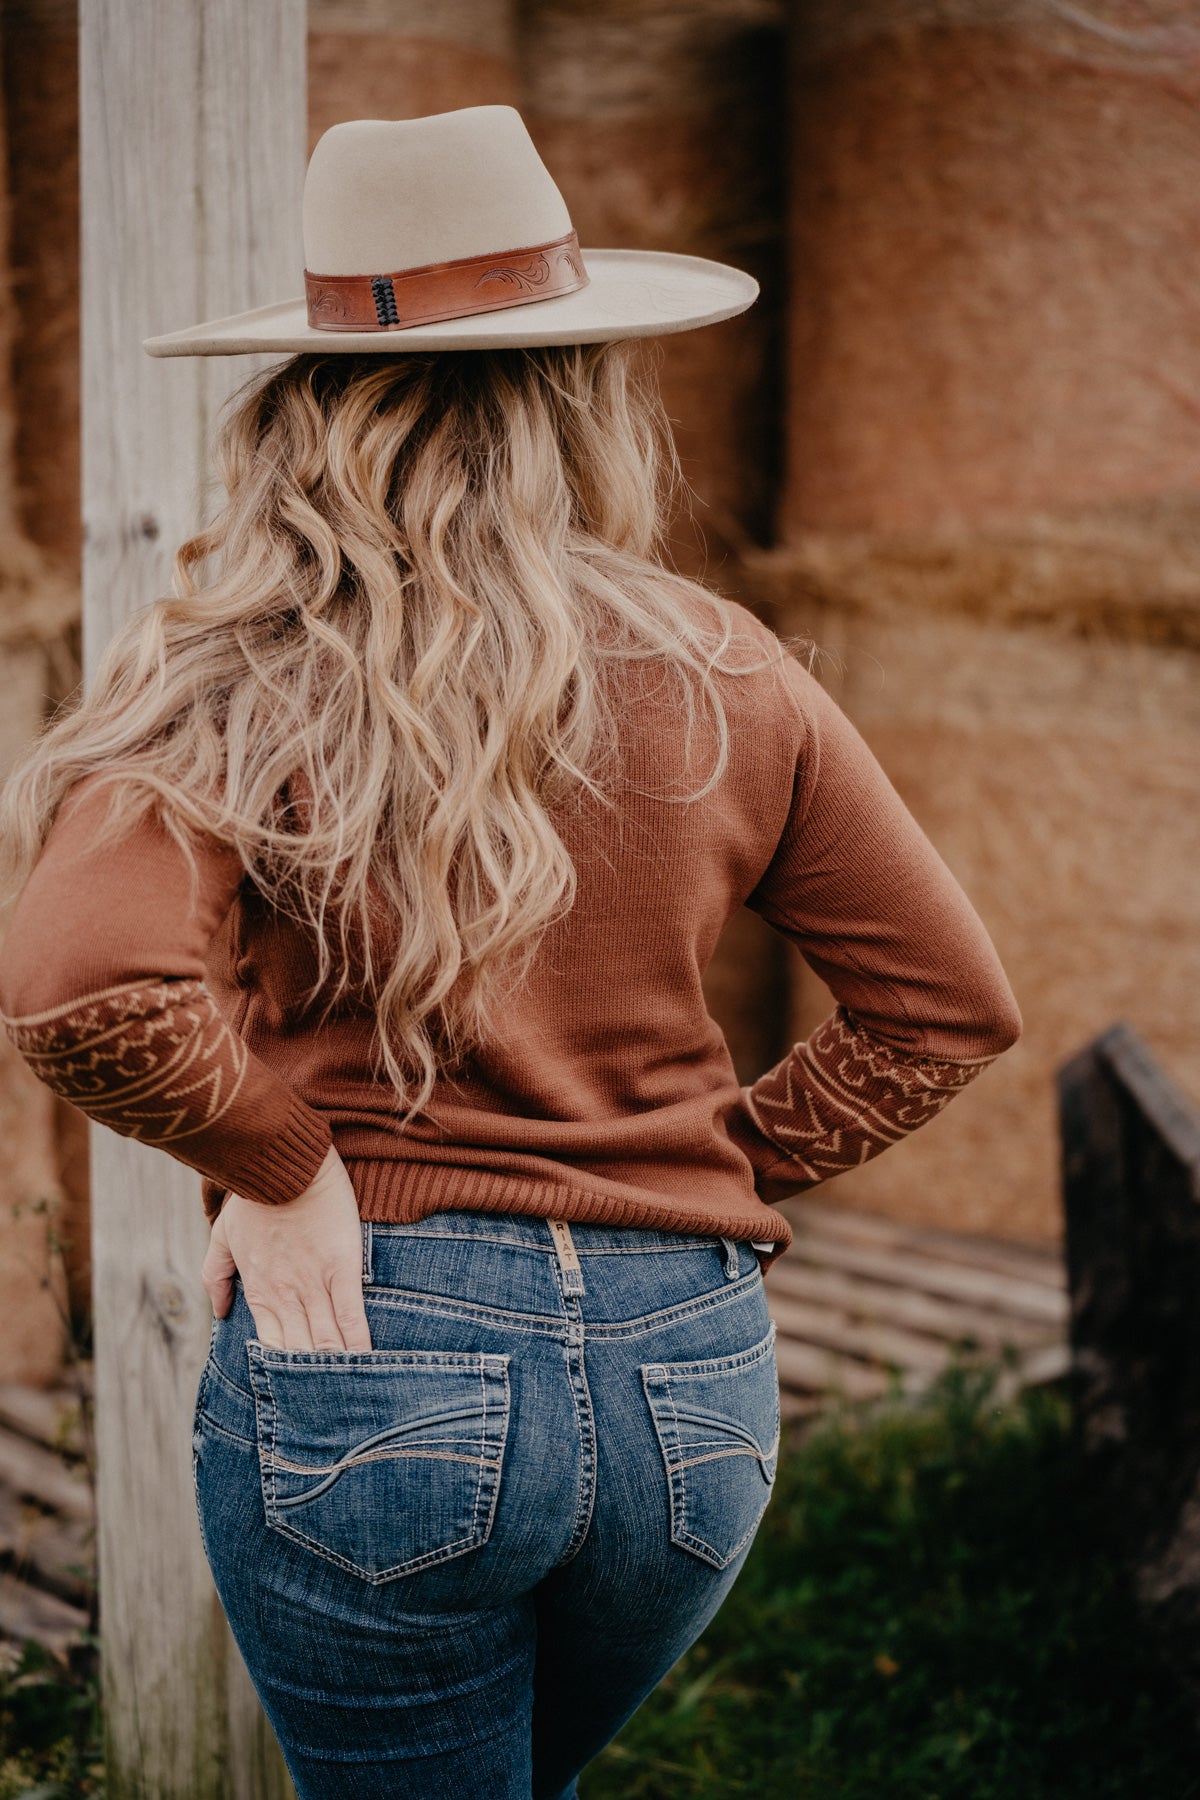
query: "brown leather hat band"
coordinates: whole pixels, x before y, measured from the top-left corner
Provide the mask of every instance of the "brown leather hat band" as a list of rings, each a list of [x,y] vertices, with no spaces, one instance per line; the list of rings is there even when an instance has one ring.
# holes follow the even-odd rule
[[[376,276],[322,276],[305,271],[308,324],[315,329],[333,332],[389,331],[502,309],[575,292],[589,284],[574,230],[550,243]]]

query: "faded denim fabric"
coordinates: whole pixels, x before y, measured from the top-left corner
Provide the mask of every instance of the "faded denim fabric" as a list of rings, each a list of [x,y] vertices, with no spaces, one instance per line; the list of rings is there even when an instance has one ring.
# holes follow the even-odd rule
[[[259,1344],[240,1286],[229,1318],[216,1322],[195,1408],[194,1473],[204,1542],[223,1605],[303,1800],[467,1800],[572,1800],[576,1778],[702,1630],[734,1583],[771,1493],[780,1433],[774,1345],[758,1261],[749,1245],[645,1230],[573,1225],[566,1234],[540,1219],[454,1210],[412,1225],[363,1225],[365,1303],[375,1348],[368,1353],[288,1352]]]

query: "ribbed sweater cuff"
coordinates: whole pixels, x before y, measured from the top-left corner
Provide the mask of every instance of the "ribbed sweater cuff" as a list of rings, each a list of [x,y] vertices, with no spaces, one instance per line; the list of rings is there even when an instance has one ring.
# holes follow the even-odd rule
[[[286,1126],[279,1136],[262,1142],[256,1154],[248,1157],[243,1152],[239,1157],[236,1177],[230,1182],[231,1189],[244,1197],[267,1204],[284,1204],[298,1197],[313,1181],[333,1142],[329,1120],[293,1096]]]

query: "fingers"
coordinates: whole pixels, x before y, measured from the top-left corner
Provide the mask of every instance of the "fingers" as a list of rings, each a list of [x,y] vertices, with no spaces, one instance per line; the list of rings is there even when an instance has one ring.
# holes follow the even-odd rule
[[[208,1249],[202,1267],[202,1281],[211,1302],[215,1318],[222,1319],[228,1314],[233,1301],[236,1266],[227,1244],[219,1215],[213,1228]]]
[[[247,1296],[260,1343],[289,1350],[370,1351],[372,1344],[362,1296],[361,1276],[357,1267],[332,1276],[330,1289],[320,1288],[302,1296],[274,1297],[269,1301]]]
[[[341,1351],[348,1347],[344,1341],[342,1332],[337,1321],[329,1292],[323,1287],[304,1296],[304,1305],[313,1348],[320,1350]]]
[[[315,1348],[305,1308],[296,1297],[275,1299],[268,1303],[261,1298],[252,1298],[248,1293],[247,1300],[254,1322],[257,1337],[261,1343],[270,1347],[292,1350],[311,1350]]]
[[[345,1349],[355,1351],[366,1351],[372,1348],[371,1336],[364,1305],[361,1268],[356,1265],[338,1268],[331,1273],[329,1294],[333,1312]]]
[[[260,1343],[273,1348],[286,1348],[283,1325],[278,1315],[261,1301],[252,1302],[248,1299],[257,1337]]]
[[[289,1350],[309,1351],[315,1348],[305,1307],[299,1297],[290,1297],[285,1301],[276,1302],[276,1312],[283,1335],[283,1347]]]
[[[372,1350],[362,1291],[361,1228],[353,1190],[339,1163],[285,1207],[269,1208],[230,1194],[215,1224],[202,1272],[217,1318],[228,1315],[239,1279],[260,1343],[273,1348],[298,1351],[355,1352]]]

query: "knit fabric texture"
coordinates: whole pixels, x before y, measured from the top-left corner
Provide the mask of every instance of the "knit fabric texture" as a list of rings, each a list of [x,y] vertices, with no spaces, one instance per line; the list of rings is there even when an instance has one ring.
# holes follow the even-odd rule
[[[265,1204],[285,1204],[308,1186],[333,1142],[346,1163],[365,1219],[408,1222],[452,1206],[788,1244],[791,1227],[772,1204],[868,1160],[932,1118],[1020,1033],[1018,1008],[984,925],[853,726],[813,677],[751,614],[728,602],[748,672],[717,675],[729,725],[729,766],[708,795],[688,799],[711,769],[716,737],[703,705],[690,729],[678,694],[649,661],[612,662],[619,753],[606,775],[607,802],[582,793],[554,814],[579,876],[574,906],[540,941],[531,972],[487,1039],[455,1070],[443,1072],[423,1113],[401,1130],[394,1093],[381,1076],[370,996],[352,990],[330,1010],[312,996],[317,951],[302,925],[269,907],[235,852],[210,836],[195,839],[193,867],[157,818],[111,841],[106,783],[93,775],[69,793],[15,909],[0,959],[0,1004],[11,1039],[39,1077],[98,1122],[167,1151],[200,1171],[210,1218],[230,1190]],[[831,1016],[752,1085],[740,1086],[723,1035],[708,1013],[701,980],[723,928],[745,904],[793,943],[832,993]]]

